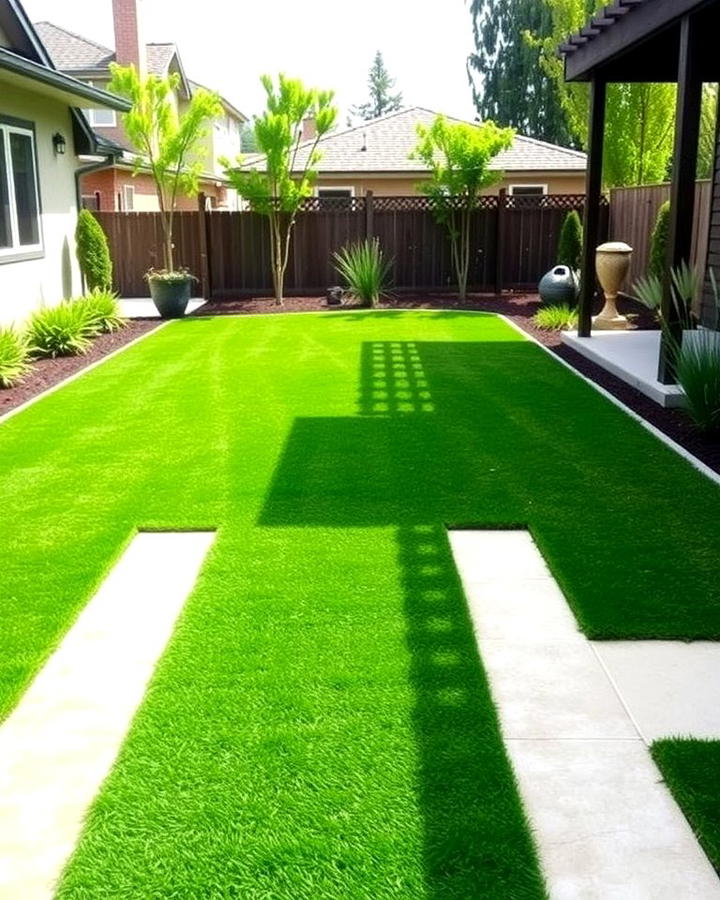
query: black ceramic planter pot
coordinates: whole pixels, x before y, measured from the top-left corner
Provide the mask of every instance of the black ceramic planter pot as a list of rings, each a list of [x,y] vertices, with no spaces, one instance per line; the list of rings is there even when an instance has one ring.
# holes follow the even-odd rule
[[[151,296],[160,316],[164,319],[178,318],[183,317],[190,298],[193,279],[191,275],[177,280],[167,280],[150,276],[148,280]]]

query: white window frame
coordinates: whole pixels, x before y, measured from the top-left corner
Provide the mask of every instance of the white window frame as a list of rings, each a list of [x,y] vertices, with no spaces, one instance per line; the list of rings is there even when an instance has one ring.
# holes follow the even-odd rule
[[[7,259],[20,259],[42,255],[44,251],[42,221],[42,213],[38,177],[38,161],[37,157],[35,133],[33,128],[13,124],[0,118],[0,138],[3,142],[6,170],[4,174],[7,180],[10,217],[10,234],[12,243],[10,247],[0,248],[0,262]],[[38,242],[34,244],[20,244],[19,228],[10,142],[10,136],[13,132],[30,138],[34,172],[34,182],[37,217]]]
[[[97,110],[91,107],[87,112],[88,121],[90,125],[96,128],[112,128],[117,127],[117,116],[116,111],[107,109]],[[112,118],[111,122],[97,122],[95,119],[96,112],[109,113]],[[88,85],[92,87],[96,86],[89,80]]]
[[[521,189],[521,193],[517,196],[533,196],[548,195],[548,184],[532,184],[510,184],[508,187],[508,192],[510,196],[515,195],[515,189],[517,188]],[[522,190],[529,188],[541,189],[541,194],[531,194],[523,193]]]
[[[122,201],[123,211],[134,211],[135,207],[134,205],[135,193],[135,186],[131,184],[122,184]],[[128,206],[128,197],[131,197],[131,204]]]
[[[323,185],[321,186],[316,186],[315,191],[315,197],[321,197],[320,191],[348,191],[350,199],[355,197],[355,190],[354,186],[346,185]],[[341,195],[340,197],[335,197],[338,199],[344,199]],[[334,199],[333,197],[323,198],[326,199]]]

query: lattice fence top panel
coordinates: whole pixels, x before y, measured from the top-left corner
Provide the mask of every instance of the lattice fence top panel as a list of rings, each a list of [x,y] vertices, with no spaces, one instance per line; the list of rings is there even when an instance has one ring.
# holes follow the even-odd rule
[[[546,195],[506,195],[506,208],[511,209],[545,209],[578,210],[583,208],[585,204],[585,194],[550,194]],[[601,206],[609,206],[607,197],[601,196]]]
[[[388,211],[392,212],[417,211],[433,211],[441,207],[459,210],[465,208],[465,199],[461,197],[448,197],[441,200],[420,195],[415,196],[373,196],[372,205],[374,210],[383,212]],[[481,196],[478,201],[476,208],[481,210],[496,209],[498,205],[498,196]]]
[[[300,212],[360,212],[365,210],[366,206],[366,199],[363,197],[308,197],[301,203]]]

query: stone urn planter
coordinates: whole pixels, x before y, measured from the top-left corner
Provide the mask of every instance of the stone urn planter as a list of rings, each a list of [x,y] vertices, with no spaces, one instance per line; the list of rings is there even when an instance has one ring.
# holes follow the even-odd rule
[[[189,273],[184,271],[174,272],[149,272],[147,276],[151,297],[158,312],[163,319],[170,319],[183,317],[191,296],[192,284],[197,279]]]
[[[628,273],[633,249],[628,244],[621,242],[608,242],[597,247],[596,254],[596,268],[597,276],[605,296],[605,303],[600,313],[593,318],[593,328],[601,330],[624,330],[630,327],[627,319],[618,313],[617,306],[617,297],[620,289]]]

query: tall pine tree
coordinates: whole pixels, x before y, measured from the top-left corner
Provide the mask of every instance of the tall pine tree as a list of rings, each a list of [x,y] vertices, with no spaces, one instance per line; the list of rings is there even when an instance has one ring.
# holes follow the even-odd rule
[[[479,120],[491,119],[504,126],[512,126],[521,134],[566,146],[574,144],[555,86],[540,67],[540,48],[528,42],[524,34],[549,35],[552,31],[552,18],[545,3],[534,0],[471,0],[475,52],[468,57],[467,69]]]
[[[352,107],[350,111],[353,116],[358,116],[365,120],[370,120],[400,109],[402,105],[402,96],[400,92],[393,94],[391,92],[395,84],[395,79],[391,78],[385,66],[381,52],[377,50],[368,77],[369,100],[365,103]]]

